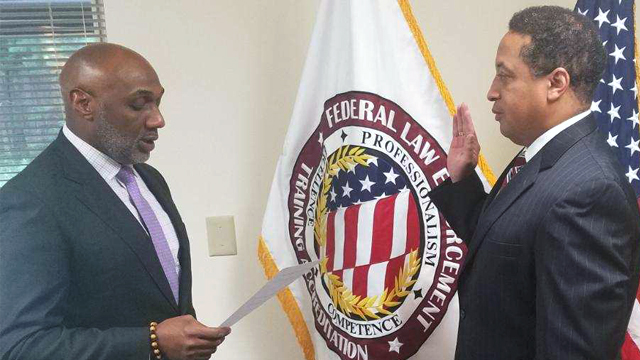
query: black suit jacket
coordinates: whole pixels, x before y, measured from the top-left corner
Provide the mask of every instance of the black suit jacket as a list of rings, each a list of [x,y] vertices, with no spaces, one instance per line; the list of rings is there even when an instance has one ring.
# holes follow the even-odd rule
[[[186,314],[195,315],[192,303],[190,251],[185,227],[172,200],[167,184],[157,170],[148,165],[135,165],[136,169],[171,219],[180,243],[179,259],[182,266],[179,305],[175,301],[151,241],[139,223],[108,185],[64,135],[60,134],[56,140],[22,172],[0,189],[0,360],[55,360],[148,359],[150,350],[148,323]]]
[[[488,195],[484,193],[479,178],[474,175],[454,184],[448,181],[432,191],[431,197],[458,235],[467,242],[469,251],[459,282],[460,318],[456,359],[563,359],[615,359],[623,341],[638,284],[639,272],[640,217],[635,196],[615,156],[598,131],[593,116],[588,116],[559,134],[528,162],[499,194],[497,184]],[[504,172],[496,184],[502,183]]]

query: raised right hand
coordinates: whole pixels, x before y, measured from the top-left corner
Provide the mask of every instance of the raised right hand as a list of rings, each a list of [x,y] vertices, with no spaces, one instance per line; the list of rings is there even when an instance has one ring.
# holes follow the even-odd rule
[[[211,328],[204,325],[196,320],[190,315],[183,315],[185,316],[176,317],[165,320],[156,326],[156,332],[158,339],[158,344],[163,357],[172,360],[208,360],[232,329],[228,328]]]
[[[480,149],[473,123],[468,106],[463,103],[457,109],[457,111],[453,118],[453,137],[447,159],[447,168],[453,183],[457,182],[472,174],[477,165]]]

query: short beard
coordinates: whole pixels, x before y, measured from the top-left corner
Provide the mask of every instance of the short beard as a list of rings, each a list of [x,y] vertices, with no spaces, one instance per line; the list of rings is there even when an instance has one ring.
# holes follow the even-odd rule
[[[100,109],[96,118],[96,126],[97,148],[112,159],[123,165],[129,165],[146,162],[149,158],[150,154],[139,151],[137,145],[140,140],[140,136],[132,138],[120,132],[111,124],[107,120],[103,109]]]

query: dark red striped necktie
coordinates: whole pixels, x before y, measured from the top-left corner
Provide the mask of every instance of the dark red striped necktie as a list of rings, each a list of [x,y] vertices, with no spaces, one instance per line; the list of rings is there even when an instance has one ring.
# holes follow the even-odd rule
[[[524,148],[518,155],[514,161],[509,171],[503,180],[502,184],[501,185],[501,189],[505,187],[514,177],[526,163],[525,150]]]

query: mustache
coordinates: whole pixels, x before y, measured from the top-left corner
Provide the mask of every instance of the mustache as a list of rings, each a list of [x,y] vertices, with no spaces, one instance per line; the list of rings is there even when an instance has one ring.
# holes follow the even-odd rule
[[[158,140],[159,136],[157,131],[153,131],[142,135],[138,137],[138,140],[149,141],[154,141]]]

